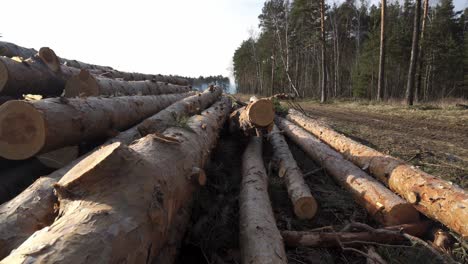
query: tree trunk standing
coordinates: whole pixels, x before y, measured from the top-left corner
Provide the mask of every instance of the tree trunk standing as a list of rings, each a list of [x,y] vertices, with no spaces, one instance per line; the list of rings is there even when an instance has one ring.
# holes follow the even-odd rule
[[[70,264],[95,262],[102,263],[147,263],[156,257],[167,240],[177,218],[176,213],[182,208],[191,202],[193,193],[199,184],[193,182],[191,176],[193,168],[201,168],[210,154],[210,150],[215,146],[219,132],[230,110],[230,99],[224,98],[199,115],[190,118],[187,124],[189,129],[177,127],[168,128],[162,135],[167,138],[173,138],[176,143],[167,143],[155,135],[149,135],[127,147],[120,143],[114,143],[96,151],[78,164],[61,179],[54,187],[60,203],[60,215],[51,226],[38,231],[0,263],[57,263],[65,261]],[[42,247],[39,252],[36,247]]]
[[[242,162],[242,181],[239,202],[240,220],[240,246],[242,263],[268,264],[279,263],[287,263],[287,259],[282,238],[276,224],[268,193],[268,180],[263,163],[262,154],[262,137],[251,137],[250,141],[243,155]]]
[[[406,94],[406,101],[407,105],[413,105],[414,98],[414,94],[415,76],[418,59],[418,53],[420,30],[420,18],[421,0],[416,0],[415,4],[415,8],[414,23],[413,29],[412,46],[410,62],[408,74]]]
[[[277,124],[280,129],[285,132],[288,137],[305,151],[310,157],[323,166],[332,177],[342,186],[348,190],[357,202],[369,212],[369,215],[379,222],[385,225],[395,225],[409,223],[414,223],[419,221],[419,214],[412,205],[401,198],[392,192],[376,180],[367,174],[358,167],[346,160],[339,154],[310,134],[303,129],[284,119],[278,117]]]
[[[325,29],[325,0],[320,0],[321,30],[321,73],[322,77],[321,82],[321,103],[324,103],[327,99],[327,85],[326,64],[326,50]]]
[[[113,131],[125,129],[156,113],[173,103],[192,94],[190,93],[176,94],[153,96],[136,96],[105,98],[91,97],[83,99],[79,98],[64,99],[60,98],[52,98],[35,101],[10,101],[0,106],[0,126],[2,133],[0,137],[0,156],[12,160],[26,159],[38,154],[54,150],[62,147],[76,145],[84,140],[90,140],[104,137]],[[10,120],[15,120],[14,124]]]
[[[417,210],[430,217],[439,221],[464,237],[468,237],[468,209],[468,193],[461,188],[451,183],[428,174],[396,158],[384,154],[352,140],[342,135],[314,120],[306,117],[296,111],[290,111],[286,118],[296,123],[344,155],[349,160],[361,168],[366,169],[377,178],[388,186],[392,190],[414,205]]]
[[[424,40],[424,36],[426,25],[428,14],[429,4],[429,0],[424,0],[424,5],[422,22],[421,33],[419,44],[418,64],[416,76],[415,95],[414,100],[415,98],[415,102],[418,102],[420,98],[421,94],[422,79],[423,63],[424,49],[423,51]]]
[[[192,89],[188,86],[183,86],[153,81],[127,81],[97,77],[92,75],[86,70],[81,70],[79,74],[72,77],[66,83],[64,94],[65,97],[81,97],[105,95],[106,96],[119,96],[142,95],[156,95],[178,93],[186,93]]]
[[[379,74],[377,90],[377,101],[379,101],[383,100],[383,94],[385,87],[385,79],[384,81],[385,75],[385,30],[386,8],[386,0],[381,0],[381,25],[380,46],[379,68]]]
[[[273,148],[275,160],[278,162],[278,171],[279,177],[284,177],[289,196],[294,208],[295,215],[301,219],[312,219],[315,215],[317,211],[317,203],[315,199],[312,195],[309,188],[303,179],[303,175],[290,151],[287,143],[284,137],[276,126],[274,126],[272,132],[268,137]]]
[[[14,57],[21,57],[25,59],[35,56],[37,53],[36,49],[25,48],[12,43],[0,41],[0,56],[3,56],[11,58]]]
[[[9,254],[11,250],[17,247],[36,231],[51,224],[56,215],[53,204],[57,202],[53,192],[53,185],[58,182],[61,178],[77,164],[90,154],[86,154],[62,168],[36,181],[24,191],[7,203],[0,205],[0,259]],[[143,122],[121,133],[115,137],[105,142],[101,147],[117,142],[128,145],[148,134],[140,133],[139,126],[143,126],[145,132],[157,133],[161,133],[182,116],[190,116],[204,109],[216,101],[222,93],[222,89],[218,88],[213,91],[207,90],[203,93],[191,96],[176,102]]]

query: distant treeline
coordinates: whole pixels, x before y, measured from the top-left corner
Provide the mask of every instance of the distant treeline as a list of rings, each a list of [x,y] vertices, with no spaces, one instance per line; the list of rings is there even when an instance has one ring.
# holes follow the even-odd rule
[[[217,75],[219,76],[209,76],[207,77],[201,76],[197,78],[185,77],[189,81],[193,88],[197,89],[198,90],[202,90],[206,89],[209,85],[217,85],[223,88],[223,90],[227,92],[229,89],[230,85],[230,81],[228,77],[225,77],[221,75]]]
[[[369,6],[367,1],[346,0],[340,5],[324,6],[324,38],[321,34],[321,15],[320,4],[322,0],[272,0],[266,2],[259,17],[259,33],[252,32],[251,37],[243,42],[233,56],[234,74],[238,92],[268,95],[280,92],[296,92],[305,97],[320,97],[323,78],[325,74],[325,88],[329,98],[351,97],[373,99],[377,98],[381,28],[381,6]],[[459,97],[468,98],[468,38],[464,37],[468,29],[468,7],[463,11],[455,11],[452,0],[440,0],[436,5],[427,7],[426,17],[420,0],[415,0],[420,7],[420,21],[419,25],[421,63],[417,63],[415,82],[416,86],[415,99],[428,101],[448,97]],[[385,37],[385,47],[386,55],[381,98],[404,98],[408,81],[413,32],[415,28],[415,2],[405,0],[401,5],[395,0],[386,4]],[[321,61],[322,39],[324,39],[326,64]],[[423,22],[426,28],[421,29]],[[325,70],[323,75],[322,66]]]

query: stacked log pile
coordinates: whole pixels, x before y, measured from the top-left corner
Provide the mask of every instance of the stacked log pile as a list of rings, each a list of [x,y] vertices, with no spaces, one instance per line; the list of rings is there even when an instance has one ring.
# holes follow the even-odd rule
[[[403,162],[359,144],[299,113],[276,114],[272,100],[290,100],[290,95],[282,94],[268,98],[251,98],[250,102],[233,104],[220,87],[211,85],[203,92],[193,92],[187,82],[180,77],[126,73],[108,67],[59,58],[51,48],[28,49],[4,42],[0,42],[0,94],[8,99],[0,107],[0,263],[173,263],[191,222],[192,208],[197,201],[197,191],[210,184],[205,167],[220,136],[227,134],[247,144],[242,156],[241,180],[236,194],[238,221],[239,261],[243,263],[288,263],[288,248],[303,247],[336,247],[344,250],[368,244],[402,244],[421,240],[434,222],[421,216],[419,212],[444,224],[462,236],[467,236],[468,201],[466,192],[441,180],[414,169]],[[320,198],[306,179],[295,159],[291,144],[299,147],[339,185],[344,188],[379,228],[352,221],[339,231],[327,226],[312,231],[294,230],[294,226],[280,227],[269,184],[274,179],[284,184],[293,217],[312,224],[323,209],[314,196]],[[369,247],[367,256],[371,261],[382,261],[376,251]],[[42,95],[39,100],[19,100],[25,94]]]

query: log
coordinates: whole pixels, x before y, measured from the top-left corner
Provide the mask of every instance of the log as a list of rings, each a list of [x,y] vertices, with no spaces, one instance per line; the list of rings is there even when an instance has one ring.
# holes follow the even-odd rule
[[[158,112],[176,101],[191,95],[191,93],[176,94],[153,96],[137,96],[106,98],[91,97],[87,98],[52,98],[35,101],[10,101],[0,106],[0,145],[0,156],[14,160],[26,159],[35,155],[58,149],[62,147],[76,145],[82,141],[103,138],[112,131],[125,129]]]
[[[51,224],[56,215],[54,204],[57,200],[53,192],[53,184],[57,183],[60,179],[78,163],[88,156],[88,154],[82,156],[61,169],[57,170],[50,174],[37,180],[29,187],[10,201],[0,206],[0,259],[6,257],[11,251],[22,243],[36,231]],[[155,131],[155,133],[160,133],[167,129],[174,121],[178,117],[192,115],[199,112],[207,107],[217,100],[223,91],[220,87],[211,91],[207,90],[205,92],[188,97],[174,103],[170,106],[149,118],[140,124],[144,124],[146,131]],[[147,134],[140,134],[138,127],[140,125],[136,125],[131,128],[108,140],[101,147],[117,142],[128,145]],[[20,161],[14,161],[16,164]]]
[[[18,166],[7,169],[0,172],[0,205],[8,201],[17,195],[21,192],[31,184],[39,177],[42,175],[52,172],[52,169],[49,168],[41,163],[37,159],[33,158],[24,162]]]
[[[74,263],[86,263],[90,261],[102,263],[147,263],[157,255],[168,238],[170,228],[173,226],[177,211],[191,202],[193,192],[198,186],[187,179],[193,167],[202,167],[215,143],[219,132],[230,110],[230,102],[228,98],[224,98],[201,114],[191,117],[187,125],[190,129],[175,127],[168,128],[162,135],[176,139],[179,144],[168,144],[151,135],[146,136],[128,147],[121,143],[114,143],[98,150],[82,161],[66,174],[54,187],[59,199],[60,207],[59,216],[52,225],[37,232],[15,250],[0,263],[55,263],[59,262]],[[174,167],[174,160],[180,165]],[[201,128],[206,124],[206,129]],[[39,245],[41,250],[36,250]]]
[[[427,222],[391,226],[380,229],[375,229],[371,231],[347,232],[323,232],[301,231],[282,231],[281,234],[286,245],[292,247],[304,246],[307,247],[341,247],[340,243],[345,246],[361,246],[367,243],[398,244],[400,244],[408,239],[402,234],[405,233],[418,237],[423,235],[428,230],[430,223],[426,221]]]
[[[374,219],[385,225],[394,225],[417,222],[419,221],[419,214],[412,205],[393,193],[375,179],[350,162],[346,160],[339,154],[310,134],[303,129],[286,120],[281,118],[277,118],[276,123],[279,128],[286,133],[286,135],[306,152],[310,157],[323,166],[328,173],[342,186],[350,192],[358,204],[364,207]]]
[[[181,85],[188,85],[189,83],[186,79],[174,76],[169,76],[149,74],[135,73],[131,73],[119,71],[107,66],[102,66],[91,64],[84,63],[79,61],[73,60],[62,59],[57,56],[53,50],[47,47],[44,47],[39,50],[39,56],[50,69],[55,72],[62,71],[65,69],[73,68],[78,69],[83,69],[92,71],[94,74],[110,78],[121,78],[127,81],[139,81],[150,80]]]
[[[20,61],[11,59],[6,57],[0,57],[0,95],[12,96],[18,98],[25,94],[36,94],[52,96],[59,96],[62,92],[65,85],[65,81],[62,76],[51,71],[42,61],[35,58]]]
[[[360,167],[367,170],[378,179],[384,183],[392,190],[414,205],[417,210],[429,217],[442,223],[465,238],[468,238],[468,196],[468,192],[450,182],[441,179],[426,173],[411,165],[399,159],[385,154],[361,144],[342,135],[316,121],[306,117],[296,111],[291,110],[287,117],[288,119],[298,124],[344,155],[344,157]]]
[[[192,89],[188,86],[183,86],[153,81],[126,81],[92,76],[87,70],[81,70],[79,74],[72,77],[67,81],[64,92],[64,97],[76,97],[97,96],[101,95],[110,96],[148,95],[154,95],[189,92]]]
[[[239,204],[240,216],[240,246],[242,263],[287,263],[287,259],[282,239],[276,224],[268,194],[268,181],[262,158],[262,137],[251,137],[250,141],[242,157],[242,179]]]
[[[25,48],[17,45],[13,43],[0,41],[0,56],[3,56],[11,58],[14,57],[21,57],[26,59],[27,58],[33,57],[38,52],[34,49],[30,48]]]
[[[262,99],[252,98],[248,105],[240,108],[236,110],[231,113],[230,118],[230,123],[231,131],[235,131],[240,130],[246,135],[257,135],[260,131],[267,132],[271,131],[274,121],[275,114],[272,101],[269,99],[264,98]]]
[[[36,157],[41,163],[50,168],[57,169],[59,169],[63,167],[79,157],[79,147],[77,146],[69,146],[67,147],[61,148],[56,150],[39,155]]]
[[[315,215],[317,211],[317,203],[315,199],[312,195],[309,188],[303,179],[303,175],[290,151],[287,143],[284,137],[276,126],[274,126],[272,132],[268,137],[273,149],[275,159],[278,163],[278,171],[279,177],[284,177],[289,196],[294,208],[295,215],[301,219],[312,219]]]

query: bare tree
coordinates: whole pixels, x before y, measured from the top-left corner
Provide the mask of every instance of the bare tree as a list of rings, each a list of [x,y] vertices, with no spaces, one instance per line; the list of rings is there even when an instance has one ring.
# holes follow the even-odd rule
[[[423,60],[424,52],[423,47],[424,43],[423,42],[426,25],[428,14],[429,4],[429,0],[424,0],[424,5],[422,23],[420,38],[419,51],[418,57],[419,61],[416,76],[415,95],[414,99],[418,103],[421,92],[422,71],[423,65]]]
[[[326,101],[327,99],[327,90],[326,85],[327,81],[326,64],[326,53],[325,32],[325,2],[324,0],[320,0],[321,28],[321,43],[322,47],[321,66],[321,72],[322,76],[321,83],[321,101],[322,103]]]
[[[385,82],[384,77],[385,79],[385,28],[386,6],[386,0],[381,0],[381,24],[380,45],[379,70],[378,84],[377,91],[377,101],[381,101],[383,98],[383,94],[385,86]]]
[[[416,0],[415,6],[414,25],[413,29],[412,46],[410,62],[407,84],[406,95],[406,101],[407,105],[413,105],[414,97],[414,92],[415,78],[416,68],[418,60],[418,55],[420,28],[421,0]]]

